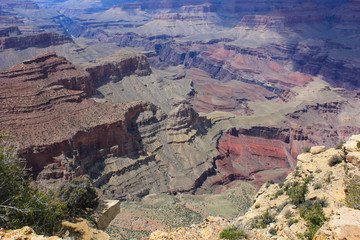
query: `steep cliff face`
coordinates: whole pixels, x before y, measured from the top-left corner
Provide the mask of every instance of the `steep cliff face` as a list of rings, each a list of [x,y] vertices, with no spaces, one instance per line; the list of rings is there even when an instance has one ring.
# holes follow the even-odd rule
[[[151,70],[147,59],[144,55],[136,54],[123,50],[114,55],[98,60],[94,63],[88,63],[81,66],[88,72],[89,72],[94,83],[99,86],[104,84],[110,80],[114,82],[120,81],[124,76],[128,76],[134,74],[138,76],[145,76],[151,74]]]
[[[3,49],[11,49],[9,48],[18,49],[25,49],[31,47],[45,47],[64,44],[65,43],[73,42],[73,41],[70,37],[63,35],[55,33],[39,33],[41,34],[12,37],[8,37],[0,38],[0,47]]]

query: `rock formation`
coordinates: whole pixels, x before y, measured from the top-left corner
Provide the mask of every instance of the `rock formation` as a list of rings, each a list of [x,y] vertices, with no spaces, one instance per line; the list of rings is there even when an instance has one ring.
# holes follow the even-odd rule
[[[36,234],[33,229],[32,229],[29,227],[23,227],[22,229],[5,231],[6,230],[1,229],[0,231],[0,235],[1,239],[6,239],[10,240],[14,239],[23,240],[61,240],[61,238],[53,236],[54,237],[47,237],[39,235],[36,235]]]

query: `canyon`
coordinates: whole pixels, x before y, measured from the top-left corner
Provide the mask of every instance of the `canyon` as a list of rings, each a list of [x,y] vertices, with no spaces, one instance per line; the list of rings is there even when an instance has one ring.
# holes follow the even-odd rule
[[[37,183],[54,187],[79,175],[88,174],[103,198],[129,201],[129,212],[134,211],[131,200],[146,207],[153,196],[159,194],[159,201],[182,202],[188,212],[196,208],[191,196],[211,196],[216,193],[220,199],[232,190],[235,195],[244,190],[250,195],[236,206],[238,213],[231,212],[233,218],[250,207],[252,194],[264,183],[270,181],[280,182],[296,167],[296,156],[312,145],[334,146],[360,130],[359,79],[360,68],[358,39],[360,35],[359,1],[279,1],[216,1],[93,1],[90,5],[86,1],[19,0],[0,2],[0,131],[11,132],[14,148],[32,170]],[[156,230],[155,226],[167,227],[163,220],[150,221],[149,217],[139,216],[146,231]],[[130,228],[131,223],[122,224],[125,215],[120,214],[112,227]],[[210,210],[200,211],[196,213],[206,218]],[[162,199],[161,194],[168,194],[172,197]]]

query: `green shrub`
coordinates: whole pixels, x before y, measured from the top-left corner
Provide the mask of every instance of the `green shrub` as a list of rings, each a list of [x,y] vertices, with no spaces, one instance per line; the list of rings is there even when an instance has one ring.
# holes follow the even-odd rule
[[[255,208],[256,209],[260,208],[260,204],[257,204],[254,206]]]
[[[287,191],[287,195],[288,195],[292,203],[297,206],[304,202],[305,202],[305,196],[308,190],[305,182],[299,183],[300,182],[295,182]]]
[[[277,234],[277,230],[274,228],[270,228],[269,233],[272,235],[276,235]]]
[[[341,156],[339,155],[335,155],[331,157],[328,161],[328,165],[331,167],[336,165],[342,162],[343,160]]]
[[[269,210],[268,210],[263,214],[252,219],[251,226],[251,228],[266,228],[270,223],[275,222],[275,218],[274,215],[271,214]]]
[[[247,237],[245,232],[242,230],[238,231],[236,227],[234,226],[227,228],[223,230],[220,234],[220,238],[223,239],[227,239],[231,240],[242,239]]]
[[[294,219],[290,219],[288,223],[287,222],[288,227],[291,227],[295,222],[295,220]]]
[[[56,196],[58,198],[65,203],[68,210],[69,215],[84,215],[87,213],[87,209],[95,209],[98,205],[99,202],[98,195],[95,189],[92,185],[89,177],[84,175],[74,179],[69,183],[65,183],[61,185]]]
[[[327,219],[326,219],[322,206],[317,202],[312,201],[308,201],[307,204],[302,205],[300,209],[300,216],[303,217],[306,222],[308,226],[308,230],[307,231],[304,235],[305,238],[309,240],[313,238],[317,231],[323,224]]]
[[[303,181],[307,184],[311,182],[313,179],[314,177],[311,173],[311,175],[304,178]]]
[[[61,222],[64,217],[64,206],[58,201],[52,199],[50,191],[42,192],[36,187],[31,185],[31,178],[29,177],[29,173],[24,167],[24,163],[20,161],[12,149],[6,146],[6,140],[3,134],[0,134],[0,220],[0,228],[13,229],[20,228],[24,226],[31,226],[37,233],[44,234],[55,234],[59,232],[61,228]]]
[[[300,171],[298,166],[297,166],[294,171],[293,175],[295,176],[293,177],[298,177],[300,175]]]
[[[266,184],[266,188],[267,188],[271,185],[275,183],[274,182],[273,180],[269,180]]]
[[[287,200],[286,202],[284,202],[276,208],[277,212],[280,213],[288,204]]]
[[[360,148],[360,142],[357,142],[357,148]]]
[[[360,210],[360,177],[358,176],[356,176],[351,179],[346,180],[345,183],[346,196],[345,200],[346,204],[348,207]]]
[[[320,198],[316,200],[316,204],[317,203],[322,207],[327,207],[328,206],[328,202],[325,196],[324,198]]]
[[[284,215],[286,219],[290,219],[292,215],[291,211],[289,210],[287,210]]]
[[[277,198],[279,196],[283,195],[284,191],[281,189],[279,190],[275,193],[275,198]]]

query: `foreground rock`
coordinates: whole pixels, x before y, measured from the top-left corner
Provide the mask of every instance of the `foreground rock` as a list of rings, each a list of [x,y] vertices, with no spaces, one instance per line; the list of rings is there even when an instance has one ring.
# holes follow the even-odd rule
[[[16,239],[17,240],[61,240],[61,238],[53,236],[54,237],[47,237],[39,235],[36,235],[36,234],[33,229],[32,229],[29,227],[24,227],[18,230],[10,230],[6,231],[2,229],[0,229],[0,239],[5,239],[12,240]]]
[[[314,240],[336,239],[354,239],[352,240],[360,239],[360,211],[351,208],[343,207],[335,211],[335,213],[328,222],[323,225],[315,235]]]

